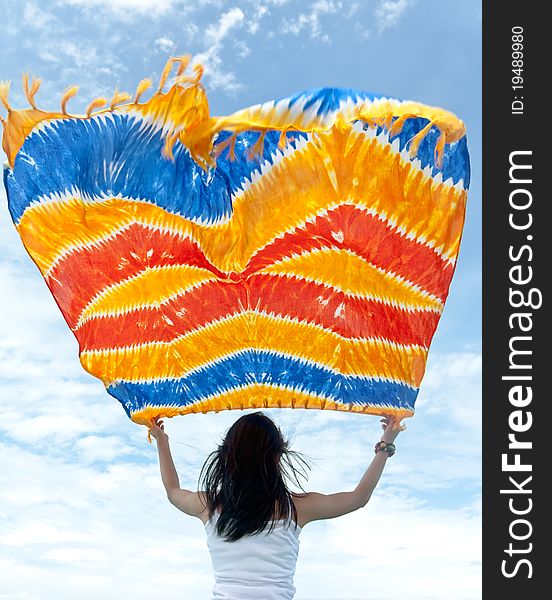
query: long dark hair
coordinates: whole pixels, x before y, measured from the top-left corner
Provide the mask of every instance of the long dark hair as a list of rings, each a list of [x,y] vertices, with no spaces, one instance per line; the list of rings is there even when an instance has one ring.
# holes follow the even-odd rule
[[[297,512],[286,484],[292,474],[295,481],[303,491],[298,475],[307,479],[304,467],[311,468],[300,454],[289,449],[288,444],[278,426],[266,415],[259,411],[240,417],[228,430],[222,443],[208,457],[200,472],[199,487],[205,494],[210,518],[218,508],[220,513],[216,526],[216,533],[228,541],[235,541],[247,534],[261,533],[270,521],[288,519],[291,515],[297,528]],[[303,465],[298,471],[295,467],[291,458],[297,458]],[[275,526],[272,521],[269,531]]]

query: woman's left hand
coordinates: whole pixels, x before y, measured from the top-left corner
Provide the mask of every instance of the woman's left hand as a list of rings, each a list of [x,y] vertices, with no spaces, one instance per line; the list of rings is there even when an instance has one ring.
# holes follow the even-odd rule
[[[150,432],[151,436],[155,438],[158,443],[162,439],[168,440],[168,435],[164,431],[164,425],[162,420],[160,421],[157,417],[151,420]]]
[[[384,416],[381,420],[384,431],[381,439],[387,443],[393,443],[400,432],[404,430],[405,426],[401,425],[400,422],[395,419],[391,416]]]

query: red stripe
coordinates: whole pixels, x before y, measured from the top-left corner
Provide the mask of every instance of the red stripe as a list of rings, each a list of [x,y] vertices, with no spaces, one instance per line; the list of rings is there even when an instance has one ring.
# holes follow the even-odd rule
[[[447,264],[434,252],[426,246],[403,237],[375,217],[349,205],[342,205],[327,215],[319,217],[313,222],[276,240],[253,257],[244,272],[244,278],[282,258],[316,248],[326,247],[330,244],[343,249],[350,249],[375,266],[397,274],[440,298],[445,300],[453,271],[453,266]],[[229,278],[209,262],[198,245],[190,239],[171,232],[162,232],[136,222],[115,236],[92,247],[80,248],[63,257],[50,272],[47,282],[70,327],[74,328],[83,310],[95,295],[109,286],[136,275],[148,267],[188,264],[207,269],[222,279]],[[341,242],[332,236],[332,232],[342,232],[344,237]],[[228,277],[237,281],[243,278],[240,274],[234,273]]]
[[[293,317],[318,324],[347,338],[376,337],[394,341],[400,344],[417,344],[428,347],[439,320],[440,314],[428,311],[408,311],[373,300],[363,299],[332,290],[321,284],[298,280],[293,278],[264,275],[255,275],[249,279],[250,289],[250,305],[260,311]],[[338,307],[343,304],[341,311],[337,315]]]
[[[243,282],[207,282],[173,299],[160,307],[151,307],[135,310],[123,315],[112,317],[95,317],[81,325],[75,332],[82,348],[88,350],[125,346],[156,341],[168,342],[178,337],[225,315],[239,314],[247,305],[247,289]]]
[[[118,347],[155,341],[169,341],[198,327],[229,314],[235,314],[246,308],[249,296],[249,305],[259,311],[296,318],[300,321],[313,322],[348,338],[376,337],[394,341],[400,344],[415,344],[428,347],[437,325],[440,314],[427,311],[408,311],[371,300],[360,299],[340,292],[333,292],[323,285],[274,275],[253,275],[245,282],[209,282],[191,290],[165,304],[162,308],[143,308],[118,317],[96,317],[82,325],[76,333],[82,348],[88,350]],[[341,303],[343,307],[340,316],[335,314]],[[168,316],[173,325],[163,319]]]
[[[99,243],[99,247],[89,247],[81,248],[63,257],[52,270],[47,280],[48,284],[70,327],[74,328],[82,311],[98,292],[129,277],[137,275],[147,267],[187,264],[208,269],[219,276],[225,277],[205,257],[198,245],[189,238],[184,238],[175,233],[163,232],[135,223],[111,239]]]
[[[415,240],[406,238],[376,217],[356,207],[349,205],[341,205],[292,232],[288,232],[282,237],[275,240],[252,257],[244,273],[248,274],[258,271],[275,262],[296,253],[300,253],[333,245],[339,248],[352,250],[373,265],[388,272],[392,272],[445,301],[453,272],[453,266],[445,262],[436,252]],[[332,232],[342,232],[343,236],[342,242],[332,236]]]

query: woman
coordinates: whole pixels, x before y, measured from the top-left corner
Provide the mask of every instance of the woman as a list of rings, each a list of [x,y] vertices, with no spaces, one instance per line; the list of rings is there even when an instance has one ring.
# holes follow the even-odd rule
[[[289,492],[285,481],[290,478],[285,466],[289,466],[298,484],[297,472],[289,458],[298,454],[291,451],[279,428],[262,411],[241,416],[229,429],[222,444],[210,454],[200,473],[200,491],[194,492],[180,487],[163,422],[156,419],[151,423],[151,433],[157,442],[162,480],[170,502],[185,513],[199,518],[204,523],[216,581],[213,590],[213,600],[292,600],[296,591],[293,583],[301,529],[311,521],[334,518],[354,511],[366,505],[379,480],[388,457],[394,453],[394,441],[402,427],[389,416],[382,419],[384,434],[376,446],[373,460],[354,491],[329,494],[313,492],[298,494]]]

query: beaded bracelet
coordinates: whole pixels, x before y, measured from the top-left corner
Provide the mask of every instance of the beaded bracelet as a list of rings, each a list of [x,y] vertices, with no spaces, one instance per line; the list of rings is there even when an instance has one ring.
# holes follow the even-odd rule
[[[384,441],[379,441],[381,442],[376,443],[375,448],[376,455],[379,451],[383,451],[387,452],[389,457],[393,456],[396,450],[396,446],[392,443],[388,443]]]

